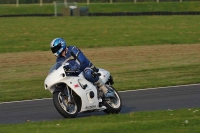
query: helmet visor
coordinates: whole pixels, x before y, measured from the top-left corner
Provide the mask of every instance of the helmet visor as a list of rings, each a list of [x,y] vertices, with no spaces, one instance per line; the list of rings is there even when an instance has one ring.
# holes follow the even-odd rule
[[[61,43],[60,43],[56,46],[51,48],[52,52],[52,53],[56,53],[58,50],[59,52],[59,50],[61,47]]]

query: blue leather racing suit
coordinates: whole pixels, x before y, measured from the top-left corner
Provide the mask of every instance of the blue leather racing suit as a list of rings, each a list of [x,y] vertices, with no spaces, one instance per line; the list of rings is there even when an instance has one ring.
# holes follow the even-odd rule
[[[63,56],[58,56],[56,60],[56,62],[60,64],[61,63],[65,61],[66,59],[70,59],[68,61],[69,65],[68,66],[71,72],[72,71],[76,71],[76,73],[72,73],[71,76],[75,76],[79,75],[83,70],[83,74],[85,78],[89,81],[94,83],[95,82],[99,80],[99,77],[96,77],[92,76],[93,71],[94,70],[90,68],[94,65],[86,58],[86,57],[81,51],[81,50],[74,46],[67,46],[68,50],[65,57]]]

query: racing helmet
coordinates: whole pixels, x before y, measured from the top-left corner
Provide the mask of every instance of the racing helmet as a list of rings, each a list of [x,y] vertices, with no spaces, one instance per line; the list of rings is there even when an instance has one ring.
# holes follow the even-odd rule
[[[51,50],[54,55],[58,57],[66,48],[66,41],[62,38],[56,38],[53,40],[52,41],[50,45]]]

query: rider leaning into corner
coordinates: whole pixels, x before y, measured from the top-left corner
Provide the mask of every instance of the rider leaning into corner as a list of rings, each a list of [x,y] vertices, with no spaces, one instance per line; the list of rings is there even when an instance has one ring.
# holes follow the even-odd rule
[[[66,60],[68,59],[68,65],[64,66],[64,67],[66,70],[77,72],[72,75],[78,75],[83,71],[84,78],[101,88],[106,98],[110,98],[114,97],[114,93],[111,91],[109,91],[103,82],[101,78],[98,77],[100,76],[94,76],[93,73],[98,70],[87,58],[81,51],[80,49],[79,49],[75,46],[68,46],[66,45],[66,41],[62,38],[55,38],[51,43],[50,45],[52,53],[57,57],[56,62],[60,64]]]

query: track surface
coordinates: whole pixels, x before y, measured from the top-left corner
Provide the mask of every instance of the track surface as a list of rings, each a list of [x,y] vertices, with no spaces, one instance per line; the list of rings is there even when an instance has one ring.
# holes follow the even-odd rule
[[[200,84],[195,85],[181,86],[171,87],[152,89],[139,90],[135,91],[130,91],[120,92],[121,97],[123,102],[123,106],[121,112],[122,113],[134,112],[141,111],[166,110],[170,109],[191,108],[200,108]],[[44,99],[42,100],[24,101],[18,102],[4,103],[0,103],[0,124],[17,123],[23,123],[29,121],[36,121],[51,120],[64,119],[56,110],[53,104],[52,99]],[[78,117],[86,117],[94,115],[107,115],[103,112],[95,112],[91,113],[84,113],[78,115]]]

